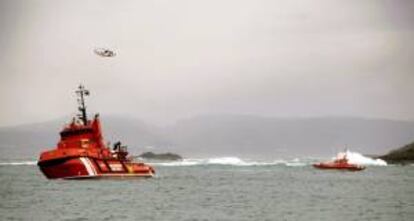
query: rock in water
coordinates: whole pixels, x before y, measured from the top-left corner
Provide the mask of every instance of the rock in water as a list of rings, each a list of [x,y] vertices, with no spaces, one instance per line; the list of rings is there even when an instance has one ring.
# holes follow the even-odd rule
[[[182,160],[182,158],[180,155],[172,153],[159,153],[159,154],[151,152],[145,152],[138,156],[139,157],[146,159],[153,160],[164,160],[173,161]]]

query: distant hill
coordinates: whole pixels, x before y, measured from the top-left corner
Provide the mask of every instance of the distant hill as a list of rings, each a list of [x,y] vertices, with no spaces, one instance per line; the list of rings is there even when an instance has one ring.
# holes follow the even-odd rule
[[[51,148],[56,144],[59,135],[58,132],[61,128],[57,121],[48,121],[50,122],[32,124],[15,126],[16,127],[4,127],[0,128],[0,159],[19,158],[23,159],[37,157],[40,151],[46,148]]]
[[[354,151],[371,154],[384,154],[396,146],[401,146],[414,140],[414,122],[397,121],[378,119],[348,118],[273,118],[239,115],[215,115],[201,116],[179,121],[173,125],[162,128],[151,125],[137,119],[102,115],[103,130],[106,140],[113,142],[120,140],[129,147],[129,152],[134,155],[149,151],[158,152],[174,152],[183,154],[187,156],[222,156],[226,155],[247,156],[282,157],[291,156],[329,156],[347,147]],[[15,158],[36,158],[42,149],[54,147],[58,139],[58,133],[64,122],[71,119],[61,119],[43,123],[0,128],[0,158],[4,159]]]
[[[332,155],[346,147],[359,152],[381,154],[388,152],[391,148],[402,145],[414,139],[414,122],[410,122],[376,119],[348,118],[270,118],[253,116],[233,115],[216,115],[212,116],[202,116],[180,121],[167,129],[168,140],[181,149],[180,153],[213,153],[247,155],[265,155],[270,157],[285,156],[311,156]]]
[[[382,159],[388,161],[386,162],[395,163],[401,163],[414,162],[414,142],[411,143],[406,145],[402,147],[395,150],[390,151],[389,153],[380,157]]]

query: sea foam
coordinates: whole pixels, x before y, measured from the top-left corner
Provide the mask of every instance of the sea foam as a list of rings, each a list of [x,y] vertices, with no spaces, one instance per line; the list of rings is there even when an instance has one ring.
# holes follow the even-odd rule
[[[0,162],[0,166],[25,166],[30,165],[30,166],[38,164],[37,163],[37,161],[19,161],[17,162]]]
[[[246,159],[241,159],[237,157],[231,156],[229,157],[220,157],[200,159],[183,159],[182,161],[166,162],[161,162],[149,163],[153,165],[166,166],[186,166],[209,165],[217,165],[238,166],[270,166],[274,165],[297,166],[304,166],[309,164],[296,158],[291,160],[284,160],[262,161],[258,161]]]

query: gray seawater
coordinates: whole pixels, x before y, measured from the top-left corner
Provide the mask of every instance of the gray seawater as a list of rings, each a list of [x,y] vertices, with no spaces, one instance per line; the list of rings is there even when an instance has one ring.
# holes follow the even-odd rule
[[[69,181],[65,180],[46,180],[35,165],[0,165],[0,220],[170,220],[325,220],[382,220],[386,221],[401,220],[414,221],[414,166],[369,167],[363,172],[320,171],[309,166],[300,166],[292,167],[280,165],[266,166],[240,166],[212,165],[156,167],[158,173],[156,178],[144,179],[96,180]]]

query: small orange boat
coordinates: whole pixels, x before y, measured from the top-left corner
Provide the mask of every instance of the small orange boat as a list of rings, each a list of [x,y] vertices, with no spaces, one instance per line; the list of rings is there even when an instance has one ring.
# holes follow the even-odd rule
[[[97,115],[90,121],[87,117],[84,97],[90,94],[81,84],[76,92],[79,97],[79,108],[80,114],[71,121],[60,133],[60,140],[55,149],[49,150],[42,152],[38,161],[38,165],[40,169],[47,178],[52,179],[60,178],[67,179],[101,178],[112,177],[153,177],[155,173],[154,169],[150,166],[143,163],[133,162],[128,155],[126,146],[121,146],[120,142],[115,143],[112,151],[104,142],[99,115]]]
[[[341,156],[338,155],[338,156],[335,160],[326,162],[322,162],[313,164],[314,167],[320,169],[330,169],[343,170],[356,171],[360,171],[365,169],[365,166],[360,165],[351,163],[350,164],[346,153]]]

